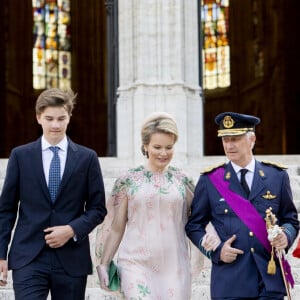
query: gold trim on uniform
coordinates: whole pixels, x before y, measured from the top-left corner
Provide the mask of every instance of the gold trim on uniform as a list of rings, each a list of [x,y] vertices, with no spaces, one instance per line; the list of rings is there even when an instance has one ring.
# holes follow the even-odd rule
[[[276,195],[272,195],[270,191],[267,191],[265,195],[262,195],[263,198],[267,200],[272,200],[276,198],[277,196]]]
[[[224,161],[223,163],[220,163],[216,165],[208,167],[202,171],[201,170],[200,174],[204,174],[209,173],[216,169],[225,165]]]
[[[264,164],[271,165],[276,167],[280,169],[288,169],[288,167],[282,164],[270,161],[263,160],[265,161],[260,161]]]
[[[228,171],[225,176],[225,177],[228,181],[231,177],[231,173]]]
[[[225,135],[231,135],[233,136],[238,135],[242,135],[249,131],[254,131],[254,128],[248,128],[244,127],[246,128],[237,128],[225,129],[221,129],[217,131],[218,133],[218,137]]]

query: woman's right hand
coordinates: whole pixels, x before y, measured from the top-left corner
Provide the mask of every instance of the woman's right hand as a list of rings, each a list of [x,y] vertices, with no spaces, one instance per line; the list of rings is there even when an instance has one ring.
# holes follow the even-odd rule
[[[219,238],[215,235],[210,233],[206,233],[203,238],[201,245],[207,251],[215,251],[221,242]]]
[[[202,241],[201,246],[207,251],[215,251],[220,244],[221,242],[220,238],[214,227],[210,222],[206,227],[206,233],[203,238]]]
[[[108,265],[104,264],[101,264],[97,266],[97,271],[100,284],[100,287],[105,290],[110,291],[108,287],[109,283],[109,277],[107,269],[108,271]]]

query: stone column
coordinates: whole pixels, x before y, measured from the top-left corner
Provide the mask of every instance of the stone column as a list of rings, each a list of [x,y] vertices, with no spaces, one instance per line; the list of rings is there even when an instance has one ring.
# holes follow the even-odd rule
[[[197,0],[119,0],[119,63],[120,85],[118,89],[117,118],[117,157],[127,159],[133,158],[135,163],[143,158],[140,152],[141,139],[140,134],[140,128],[143,118],[153,111],[165,111],[173,115],[177,121],[179,129],[179,140],[176,146],[175,160],[183,164],[203,155],[203,116],[201,90],[199,86],[198,13]]]

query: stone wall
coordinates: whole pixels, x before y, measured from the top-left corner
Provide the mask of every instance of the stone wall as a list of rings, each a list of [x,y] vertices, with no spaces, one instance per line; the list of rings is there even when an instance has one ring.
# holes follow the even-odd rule
[[[210,261],[202,256],[192,245],[191,258],[192,272],[193,276],[192,291],[192,300],[210,300],[209,286],[210,282]],[[268,160],[280,162],[289,166],[288,172],[290,176],[295,203],[300,213],[300,177],[299,173],[300,163],[300,156],[263,156],[256,158],[260,160]],[[113,158],[100,158],[100,162],[102,167],[107,195],[108,197],[115,179],[122,171],[133,166],[132,162]],[[86,299],[93,300],[118,300],[122,298],[117,294],[103,292],[99,287],[95,271],[94,274],[88,277],[88,281]],[[194,162],[189,164],[180,166],[181,163],[179,161],[175,164],[181,167],[194,178],[195,183],[198,179],[200,170],[208,166],[224,161],[224,157],[203,157],[198,162]],[[288,258],[291,265],[296,284],[292,292],[293,299],[296,299],[296,294],[300,296],[300,259],[295,259],[289,253]],[[13,300],[12,281],[10,277],[8,286],[4,288],[0,288],[0,300]],[[7,159],[0,159],[0,191],[2,187],[6,169]],[[95,240],[98,227],[90,234],[92,249],[91,251],[95,264]]]

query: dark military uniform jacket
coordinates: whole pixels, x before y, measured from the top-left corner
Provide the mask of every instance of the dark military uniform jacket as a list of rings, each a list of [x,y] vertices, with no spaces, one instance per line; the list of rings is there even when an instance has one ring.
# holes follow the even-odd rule
[[[286,293],[279,265],[277,260],[276,275],[267,275],[267,270],[270,254],[250,230],[232,210],[225,200],[218,192],[208,177],[208,172],[201,175],[197,184],[191,210],[191,216],[186,226],[186,232],[194,244],[201,250],[201,242],[205,232],[206,225],[211,221],[222,241],[218,248],[211,255],[212,264],[211,283],[211,298],[237,297],[257,297],[259,293],[259,283],[262,279],[267,291]],[[261,216],[265,218],[267,209],[271,207],[278,220],[278,225],[283,226],[288,238],[289,248],[298,234],[299,226],[298,215],[293,201],[289,178],[284,168],[274,164],[256,161],[254,175],[249,200]],[[234,235],[237,237],[231,246],[243,250],[244,254],[238,256],[233,263],[225,263],[220,260],[220,252],[224,242]],[[229,181],[229,189],[246,198],[245,193],[230,162],[229,163],[218,167],[225,168],[224,179]]]

